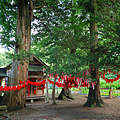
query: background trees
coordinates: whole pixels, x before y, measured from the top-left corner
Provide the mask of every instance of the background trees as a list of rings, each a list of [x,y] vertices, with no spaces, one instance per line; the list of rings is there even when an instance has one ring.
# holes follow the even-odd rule
[[[6,59],[7,55],[6,53],[0,53],[0,67],[5,67],[11,63],[12,61],[12,59],[7,58]]]
[[[117,11],[120,11],[116,9],[119,5],[115,6],[114,5],[112,1],[104,1],[106,2],[100,1],[91,0],[89,1],[84,1],[86,2],[79,1],[75,1],[82,4],[82,7],[79,7],[79,11],[77,5],[76,9],[73,7],[76,4],[72,3],[73,6],[70,7],[68,14],[64,17],[66,17],[66,21],[65,22],[60,19],[58,21],[57,25],[51,28],[50,34],[44,38],[44,40],[40,43],[44,43],[44,47],[50,46],[53,46],[49,48],[46,48],[49,50],[45,50],[47,54],[48,55],[53,53],[54,55],[54,50],[52,53],[50,52],[53,47],[57,44],[57,46],[62,46],[64,52],[62,56],[66,55],[64,53],[65,53],[64,49],[71,52],[66,52],[67,59],[64,57],[62,57],[66,59],[60,60],[65,62],[67,67],[65,69],[65,66],[62,62],[61,68],[66,74],[68,70],[69,71],[68,73],[76,74],[81,71],[80,66],[85,66],[85,69],[88,65],[89,67],[94,69],[92,72],[92,79],[97,79],[97,85],[94,93],[90,94],[92,95],[95,94],[96,98],[100,100],[99,102],[97,101],[92,100],[93,103],[93,101],[98,103],[97,105],[99,106],[103,103],[101,99],[100,99],[99,78],[99,69],[101,69],[105,66],[106,68],[111,67],[115,67],[119,66],[119,55],[118,47],[119,39],[113,40],[113,39],[117,38],[118,34],[113,35],[113,31],[114,31],[116,27],[114,26],[115,24],[114,20],[109,13],[110,10],[112,13],[112,15],[115,11],[117,17],[118,14]],[[47,58],[47,60],[53,59],[53,57],[49,57],[51,58]],[[44,59],[46,55],[46,54],[44,54]],[[104,7],[102,6],[104,3]],[[111,26],[110,28],[107,26]],[[43,55],[44,51],[42,51]],[[87,5],[88,3],[89,7]],[[40,48],[41,49],[42,45]],[[73,54],[68,54],[71,53]],[[58,59],[57,57],[56,60]]]

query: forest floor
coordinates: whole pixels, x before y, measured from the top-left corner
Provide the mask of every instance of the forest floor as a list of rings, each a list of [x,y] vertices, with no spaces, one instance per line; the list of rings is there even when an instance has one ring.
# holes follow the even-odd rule
[[[46,102],[42,100],[36,101],[33,103],[27,102],[26,107],[20,110],[11,112],[7,112],[4,116],[0,116],[0,120],[77,120],[84,119],[88,120],[93,119],[105,119],[109,120],[112,119],[116,120],[120,120],[120,97],[114,97],[111,99],[108,97],[102,97],[102,98],[105,103],[103,107],[97,107],[91,108],[83,106],[84,104],[87,100],[87,96],[73,93],[74,94],[72,94],[75,99],[76,100],[68,100],[64,101],[60,100],[56,100],[57,105],[52,105],[52,99],[50,95],[49,102],[50,103],[46,103]]]

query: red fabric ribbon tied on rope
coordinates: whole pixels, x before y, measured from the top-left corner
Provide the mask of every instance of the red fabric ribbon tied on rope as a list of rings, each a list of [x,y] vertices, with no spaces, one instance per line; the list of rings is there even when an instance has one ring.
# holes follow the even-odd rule
[[[17,88],[19,91],[21,89],[21,85],[18,85]]]
[[[3,86],[0,86],[0,91],[4,90],[3,89]]]

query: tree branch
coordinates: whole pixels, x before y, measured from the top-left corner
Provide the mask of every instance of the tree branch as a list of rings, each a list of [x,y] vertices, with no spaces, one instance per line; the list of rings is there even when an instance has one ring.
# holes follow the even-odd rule
[[[38,9],[43,7],[45,5],[43,4],[40,6],[32,8],[34,9]]]
[[[44,9],[52,11],[55,13],[52,9],[49,9],[45,7],[42,8],[46,8]]]

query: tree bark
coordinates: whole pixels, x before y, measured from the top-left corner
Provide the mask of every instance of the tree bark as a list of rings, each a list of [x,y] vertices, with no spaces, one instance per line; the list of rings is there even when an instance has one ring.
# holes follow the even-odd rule
[[[56,105],[55,96],[55,86],[57,78],[55,77],[53,86],[52,95],[53,103],[51,104]]]
[[[17,24],[16,39],[15,50],[14,54],[20,53],[21,50],[30,51],[31,37],[30,38],[31,28],[31,20],[30,7],[27,0],[18,0],[18,9]],[[1,104],[3,104],[7,105],[9,111],[16,110],[23,108],[25,105],[25,89],[21,89],[19,92],[18,90],[5,92],[5,95],[1,101]],[[14,60],[12,64],[12,66],[9,78],[8,86],[14,86],[19,85],[19,80],[26,81],[28,76],[28,68],[29,60],[27,64],[27,62],[23,61],[24,64],[22,66],[21,61],[15,60]],[[19,66],[19,70],[18,68]]]
[[[93,58],[91,62],[93,64],[90,64],[90,66],[93,70],[91,72],[92,79],[96,79],[97,81],[97,82],[94,89],[92,88],[94,87],[90,86],[89,91],[87,102],[86,101],[85,106],[89,106],[91,107],[98,106],[102,106],[104,102],[103,101],[101,98],[100,93],[100,88],[99,73],[99,69],[98,64],[99,60],[98,56],[97,58],[95,54],[95,49],[97,48],[98,44],[98,36],[97,31],[98,33],[97,27],[97,23],[95,19],[97,8],[96,0],[90,0],[90,15],[91,13],[90,18],[90,39],[92,42],[93,43],[91,47],[91,53],[93,54]]]
[[[102,107],[104,103],[102,99],[101,98],[100,91],[100,87],[99,74],[99,69],[97,68],[93,71],[92,72],[92,78],[93,76],[96,80],[97,78],[97,82],[95,86],[93,88],[92,85],[89,87],[89,92],[87,102],[83,105],[88,106],[92,108],[95,106],[97,106]]]
[[[48,78],[46,74],[46,102],[49,103],[49,99],[48,88]]]

